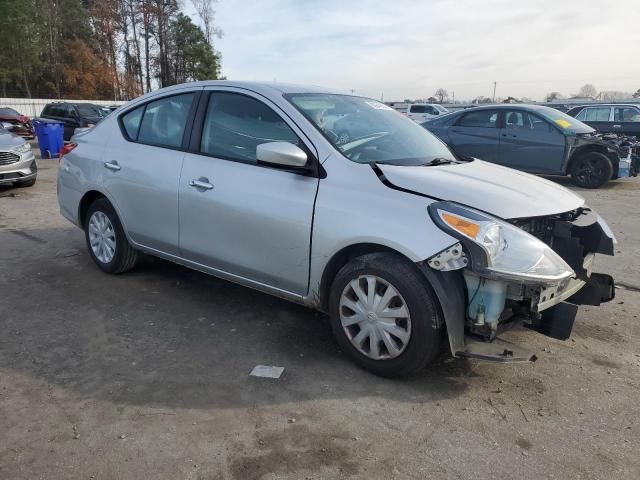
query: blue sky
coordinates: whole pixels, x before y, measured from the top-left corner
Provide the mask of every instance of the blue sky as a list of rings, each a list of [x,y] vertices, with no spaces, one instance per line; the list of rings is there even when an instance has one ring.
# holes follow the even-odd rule
[[[367,0],[219,0],[216,5],[216,23],[225,33],[214,43],[223,56],[223,74],[235,80],[273,80],[333,87],[387,100],[428,97],[439,87],[455,93],[456,99],[469,99],[480,95],[491,96],[494,79],[497,83],[497,95],[541,99],[547,92],[556,90],[566,95],[577,92],[583,83],[592,83],[600,90],[636,91],[640,86],[640,61],[637,56],[640,43],[640,0],[618,0],[610,3],[588,0],[414,0],[377,1]],[[183,0],[187,10],[193,11],[189,0]]]

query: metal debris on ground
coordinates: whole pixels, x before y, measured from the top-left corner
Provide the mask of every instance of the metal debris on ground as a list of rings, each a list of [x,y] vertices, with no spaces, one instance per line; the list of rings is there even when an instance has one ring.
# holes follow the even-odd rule
[[[250,373],[250,376],[278,379],[282,374],[284,370],[284,367],[271,366],[261,365],[256,365]]]

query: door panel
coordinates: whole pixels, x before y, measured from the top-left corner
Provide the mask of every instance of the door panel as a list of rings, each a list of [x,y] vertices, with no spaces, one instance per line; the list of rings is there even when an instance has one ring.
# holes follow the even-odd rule
[[[178,187],[184,152],[157,147],[127,142],[123,140],[107,149],[103,157],[104,164],[117,164],[118,171],[106,166],[103,173],[103,184],[114,200],[119,213],[132,240],[139,244],[175,255],[179,254],[178,235],[179,228],[178,219]]]
[[[179,187],[180,243],[183,256],[189,260],[273,287],[297,294],[303,294],[307,292],[311,231],[314,205],[319,179],[257,164],[255,154],[257,144],[273,141],[286,141],[304,146],[295,132],[296,127],[286,122],[269,106],[251,95],[217,91],[211,94],[203,124],[199,149],[203,154],[188,153],[185,157]]]
[[[185,141],[185,133],[196,96],[195,92],[162,98],[147,104],[142,119],[139,108],[122,116],[123,125],[127,126],[126,132],[132,141],[128,141],[121,135],[117,135],[103,154],[103,184],[111,196],[132,240],[141,245],[174,255],[179,255],[178,193],[180,174],[185,153],[175,148]],[[159,145],[144,145],[141,141],[152,142]],[[132,118],[137,122],[128,122]]]
[[[525,111],[505,111],[505,117],[504,128],[500,128],[500,163],[509,167],[539,173],[556,173],[561,172],[565,151],[565,136],[554,127],[541,118]]]
[[[180,184],[180,243],[183,255],[186,259],[271,286],[299,294],[305,293],[307,288],[311,229],[315,196],[319,179],[270,168],[193,154],[186,154]],[[191,184],[193,180],[208,183],[214,188],[202,188]]]
[[[457,152],[464,155],[495,163],[499,163],[499,145],[498,112],[493,110],[481,110],[465,113],[455,125],[448,128],[448,135],[450,143]]]

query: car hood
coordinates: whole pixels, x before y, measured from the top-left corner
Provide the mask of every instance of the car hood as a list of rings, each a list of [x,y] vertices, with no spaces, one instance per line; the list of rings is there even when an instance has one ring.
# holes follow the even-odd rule
[[[6,150],[26,143],[24,139],[12,133],[5,129],[0,128],[0,150]]]
[[[434,166],[398,166],[383,164],[378,165],[389,182],[394,186],[428,196],[463,204],[505,219],[541,216],[561,213],[574,210],[584,204],[583,198],[567,189],[550,181],[525,173],[479,160],[469,162]]]

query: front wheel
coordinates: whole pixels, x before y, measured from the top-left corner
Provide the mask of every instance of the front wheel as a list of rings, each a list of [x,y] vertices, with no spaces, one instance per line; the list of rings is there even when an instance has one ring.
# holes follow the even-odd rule
[[[613,175],[613,167],[611,161],[604,154],[597,152],[589,152],[579,157],[572,163],[570,172],[573,183],[577,186],[584,188],[597,188],[603,185],[611,179]]]
[[[360,366],[380,376],[395,377],[408,375],[423,368],[437,357],[443,338],[444,328],[436,297],[426,279],[411,262],[398,255],[387,253],[372,253],[353,259],[339,271],[332,284],[330,296],[330,319],[333,333],[340,347]]]
[[[115,274],[127,271],[134,267],[138,260],[138,251],[132,248],[127,239],[120,221],[114,209],[107,199],[103,198],[97,200],[90,206],[85,219],[85,236],[88,249],[96,265],[105,272]]]

